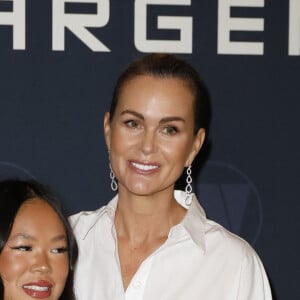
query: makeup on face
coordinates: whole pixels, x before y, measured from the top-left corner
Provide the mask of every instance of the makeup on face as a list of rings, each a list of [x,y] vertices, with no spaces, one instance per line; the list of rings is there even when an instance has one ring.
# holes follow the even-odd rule
[[[59,217],[50,205],[41,199],[37,198],[33,198],[25,202],[20,208],[15,218],[13,226],[9,237],[0,255],[0,273],[4,288],[5,299],[17,300],[36,299],[41,299],[58,300],[64,288],[69,269],[68,262],[68,257],[67,238],[64,226]]]

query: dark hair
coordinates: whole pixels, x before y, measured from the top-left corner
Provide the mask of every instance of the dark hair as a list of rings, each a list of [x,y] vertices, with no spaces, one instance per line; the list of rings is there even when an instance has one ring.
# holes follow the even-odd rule
[[[16,216],[23,203],[30,199],[37,197],[46,202],[50,205],[59,217],[63,224],[67,235],[67,240],[69,251],[69,271],[65,287],[59,300],[74,300],[75,298],[73,288],[73,284],[74,270],[77,259],[78,251],[77,244],[68,220],[62,208],[58,199],[49,188],[35,181],[31,180],[25,181],[26,180],[9,179],[0,181],[0,254],[8,239]],[[4,296],[4,286],[0,277],[0,299],[2,300]]]
[[[208,131],[210,119],[210,103],[208,90],[196,70],[189,64],[185,61],[176,57],[176,56],[169,54],[161,54],[157,53],[155,54],[150,54],[146,55],[141,58],[134,61],[125,69],[118,79],[114,90],[110,110],[110,121],[113,119],[118,100],[120,93],[126,82],[127,82],[137,76],[144,75],[148,75],[160,78],[177,78],[183,80],[189,87],[194,96],[194,134],[196,134],[201,127]]]

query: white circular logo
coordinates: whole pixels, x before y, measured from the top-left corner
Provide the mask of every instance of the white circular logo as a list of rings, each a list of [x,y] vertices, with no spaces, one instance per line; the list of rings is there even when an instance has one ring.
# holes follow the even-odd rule
[[[252,181],[243,173],[234,166],[221,162],[211,161],[207,161],[205,165],[201,170],[199,176],[195,185],[196,193],[199,197],[199,201],[205,210],[208,218],[213,220],[219,223],[232,232],[242,237],[250,243],[254,244],[258,237],[261,231],[263,215],[261,201],[258,191]]]
[[[27,170],[13,163],[4,161],[0,161],[0,180],[11,179],[35,179],[33,175]]]

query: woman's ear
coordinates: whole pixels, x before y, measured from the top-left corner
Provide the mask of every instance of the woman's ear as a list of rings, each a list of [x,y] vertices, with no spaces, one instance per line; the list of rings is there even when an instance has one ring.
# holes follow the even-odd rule
[[[200,128],[197,133],[195,137],[193,142],[191,151],[189,156],[186,162],[185,167],[186,167],[190,166],[197,155],[202,147],[205,139],[205,130],[204,128]]]
[[[106,143],[108,150],[110,150],[110,113],[108,112],[106,112],[104,118],[104,135]]]

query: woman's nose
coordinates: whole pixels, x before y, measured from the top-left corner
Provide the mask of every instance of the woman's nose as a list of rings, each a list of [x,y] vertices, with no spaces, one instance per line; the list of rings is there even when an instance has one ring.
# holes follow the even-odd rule
[[[51,272],[51,267],[50,260],[47,253],[43,252],[42,252],[35,254],[32,265],[31,266],[31,271],[34,272],[48,273]]]
[[[145,131],[142,137],[141,146],[142,151],[144,154],[148,154],[152,153],[156,151],[157,143],[157,138],[155,132],[151,130],[147,130],[149,131]]]

